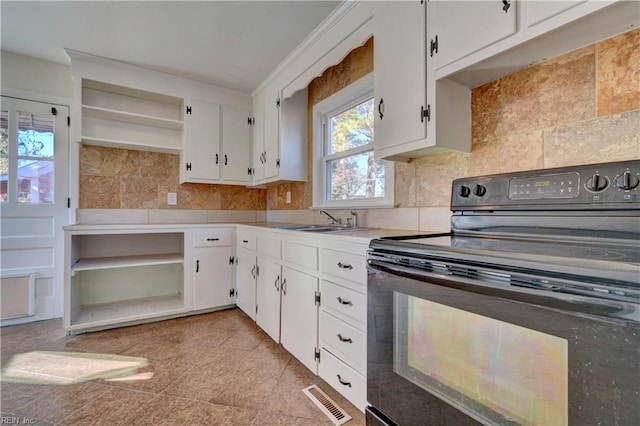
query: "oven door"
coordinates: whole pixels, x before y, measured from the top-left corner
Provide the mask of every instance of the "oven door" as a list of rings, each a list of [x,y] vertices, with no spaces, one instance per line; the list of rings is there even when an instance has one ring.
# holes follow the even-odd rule
[[[509,297],[510,293],[463,278],[457,279],[416,271],[409,267],[369,260],[368,300],[367,397],[370,406],[367,413],[367,424],[432,425],[456,425],[481,424],[497,425],[640,424],[640,327],[637,321],[637,306],[613,304],[618,308],[634,311],[630,319],[612,318],[576,311],[574,301],[562,301],[545,306],[530,288],[513,290],[514,299]],[[564,310],[558,307],[564,303],[573,308]],[[533,304],[526,300],[530,293]],[[607,308],[598,302],[598,309]]]

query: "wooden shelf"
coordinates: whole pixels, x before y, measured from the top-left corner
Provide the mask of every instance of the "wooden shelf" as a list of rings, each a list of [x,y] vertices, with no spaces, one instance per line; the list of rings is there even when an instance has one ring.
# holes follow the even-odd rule
[[[129,123],[163,128],[175,130],[181,130],[184,126],[184,122],[182,121],[134,113],[130,112],[87,105],[83,105],[82,110],[83,116],[87,116],[97,118],[115,121],[125,122]]]
[[[124,149],[159,152],[173,154],[179,154],[182,152],[182,148],[170,147],[160,145],[148,144],[148,143],[125,140],[121,140],[102,138],[87,136],[82,136],[81,139],[84,144],[90,145]]]
[[[80,306],[77,312],[71,319],[71,323],[72,327],[78,328],[90,326],[97,326],[130,320],[135,320],[158,316],[160,314],[169,314],[185,310],[183,294],[166,295],[135,299],[109,303]]]
[[[81,271],[97,270],[141,266],[149,266],[165,264],[184,263],[184,257],[182,253],[175,253],[171,254],[158,254],[148,255],[126,256],[91,258],[83,258],[77,261],[71,268],[72,274]]]

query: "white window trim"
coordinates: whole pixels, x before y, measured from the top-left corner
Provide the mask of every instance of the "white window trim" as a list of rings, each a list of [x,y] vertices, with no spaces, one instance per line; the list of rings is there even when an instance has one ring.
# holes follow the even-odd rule
[[[385,197],[373,199],[343,200],[329,201],[325,200],[326,188],[326,170],[323,163],[324,151],[324,119],[329,114],[342,112],[351,106],[365,101],[373,97],[373,73],[370,73],[353,83],[313,106],[313,122],[312,126],[313,144],[313,204],[310,209],[321,209],[370,208],[391,208],[394,204],[394,162],[385,161]]]

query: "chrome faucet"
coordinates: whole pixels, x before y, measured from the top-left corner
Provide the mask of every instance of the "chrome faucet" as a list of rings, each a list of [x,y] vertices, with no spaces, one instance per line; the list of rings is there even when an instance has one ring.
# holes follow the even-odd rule
[[[342,221],[341,219],[337,219],[326,211],[324,210],[319,210],[319,212],[324,214],[331,220],[331,224],[334,225],[342,225]]]

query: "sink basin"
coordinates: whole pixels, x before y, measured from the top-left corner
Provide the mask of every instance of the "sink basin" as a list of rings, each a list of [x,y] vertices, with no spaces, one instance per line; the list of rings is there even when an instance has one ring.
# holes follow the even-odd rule
[[[279,226],[275,226],[276,229],[293,230],[297,231],[310,232],[316,232],[320,233],[329,232],[354,232],[366,230],[375,229],[376,228],[358,227],[347,227],[336,225],[283,225]]]

